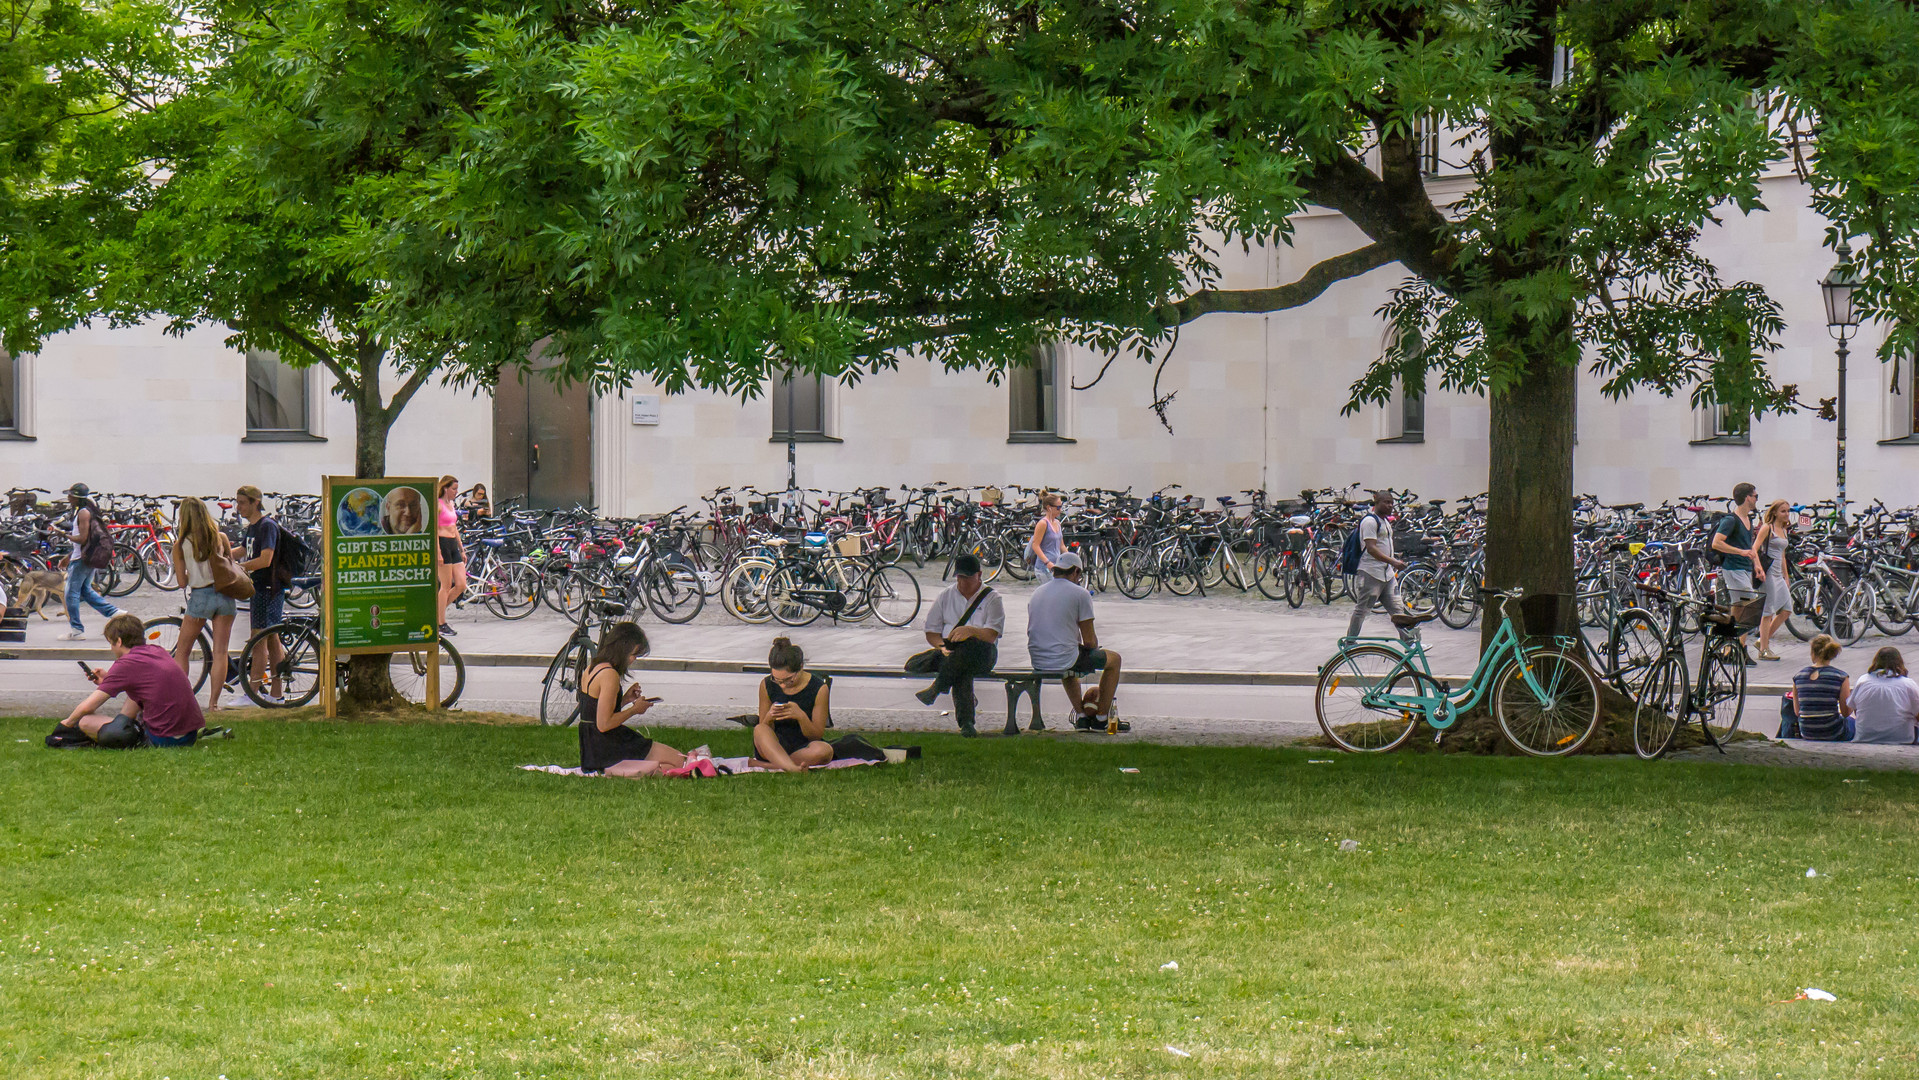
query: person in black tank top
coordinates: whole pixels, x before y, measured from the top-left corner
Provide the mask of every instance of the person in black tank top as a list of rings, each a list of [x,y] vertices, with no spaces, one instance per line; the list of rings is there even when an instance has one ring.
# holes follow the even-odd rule
[[[620,686],[632,660],[650,650],[644,631],[632,622],[623,622],[610,627],[580,685],[578,722],[582,770],[613,776],[649,776],[685,763],[682,752],[643,736],[624,725],[626,720],[649,710],[654,701],[643,696],[637,684],[623,693]]]
[[[769,656],[770,673],[761,683],[759,697],[759,722],[752,731],[756,765],[794,773],[829,763],[835,751],[823,738],[829,712],[829,679],[805,670],[803,652],[786,637],[776,638]]]

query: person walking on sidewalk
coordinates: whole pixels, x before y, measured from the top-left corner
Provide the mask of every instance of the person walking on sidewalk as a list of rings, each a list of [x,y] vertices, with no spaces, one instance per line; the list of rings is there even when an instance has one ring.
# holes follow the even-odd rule
[[[65,604],[70,626],[69,632],[58,636],[58,640],[71,641],[83,640],[85,635],[79,606],[84,603],[107,619],[121,611],[91,587],[95,570],[107,565],[99,560],[103,549],[106,558],[111,559],[110,534],[90,496],[90,490],[85,483],[76,483],[67,492],[69,504],[74,510],[71,529],[67,536],[71,543],[68,562]]]
[[[248,524],[245,536],[245,557],[240,568],[249,573],[256,590],[249,602],[250,630],[253,634],[283,621],[284,591],[275,579],[273,564],[280,541],[280,529],[276,520],[265,515],[261,491],[257,486],[243,485],[236,490],[235,509]],[[266,638],[248,659],[248,677],[261,688],[268,704],[280,704],[282,699],[285,648],[278,634]]]
[[[203,625],[210,627],[212,651],[212,676],[210,696],[206,711],[216,711],[226,683],[231,630],[238,613],[236,600],[219,592],[215,585],[214,564],[230,555],[229,540],[218,530],[203,500],[189,497],[180,500],[177,518],[179,534],[171,550],[176,582],[188,595],[174,657],[184,673],[188,669],[191,652]]]
[[[1791,511],[1788,501],[1780,499],[1769,504],[1756,536],[1754,547],[1760,556],[1759,568],[1764,575],[1762,586],[1764,597],[1759,633],[1758,659],[1776,662],[1782,658],[1771,649],[1771,641],[1791,615],[1790,578],[1786,555],[1789,540]]]
[[[915,656],[908,670],[936,674],[933,684],[915,695],[923,704],[930,706],[950,688],[958,729],[964,737],[975,737],[977,700],[973,679],[991,673],[997,662],[997,641],[1004,631],[1006,619],[1002,597],[989,586],[983,585],[981,561],[974,555],[965,552],[953,560],[957,583],[942,592],[932,605],[924,625],[925,638],[933,650]]]
[[[458,513],[455,501],[459,491],[457,478],[446,474],[440,479],[437,490],[437,540],[439,548],[439,573],[440,589],[438,597],[439,633],[444,637],[456,636],[447,621],[447,612],[450,605],[464,594],[467,586],[467,570],[466,557],[458,528]]]
[[[1766,573],[1759,565],[1758,545],[1753,523],[1758,497],[1755,485],[1743,481],[1735,486],[1732,497],[1733,509],[1720,520],[1712,536],[1711,551],[1718,556],[1721,583],[1734,603],[1756,596],[1755,581],[1763,582]],[[1756,666],[1757,662],[1747,648],[1746,635],[1739,638],[1746,666]]]
[[[1390,615],[1402,616],[1407,613],[1398,589],[1397,572],[1408,564],[1395,556],[1392,525],[1389,519],[1394,509],[1393,497],[1387,490],[1375,494],[1372,508],[1359,522],[1360,551],[1358,563],[1348,585],[1356,600],[1346,636],[1351,639],[1360,636],[1366,619],[1376,604]]]
[[[1023,556],[1040,581],[1051,580],[1054,568],[1063,551],[1063,532],[1060,521],[1063,511],[1063,499],[1057,492],[1045,492],[1040,496],[1041,513]]]

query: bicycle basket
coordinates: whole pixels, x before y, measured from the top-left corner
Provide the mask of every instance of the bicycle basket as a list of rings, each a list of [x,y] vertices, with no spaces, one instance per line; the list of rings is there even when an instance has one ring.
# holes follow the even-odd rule
[[[1003,493],[1001,489],[995,486],[990,486],[984,489],[980,500],[983,505],[999,505],[1003,500]]]
[[[1724,637],[1736,637],[1754,630],[1761,621],[1764,599],[1761,593],[1740,590],[1732,592],[1729,606],[1725,608],[1714,607],[1708,610],[1702,620],[1712,626],[1715,634]]]
[[[838,538],[836,545],[839,555],[846,557],[857,557],[863,554],[863,541],[861,536],[857,534],[848,534]]]

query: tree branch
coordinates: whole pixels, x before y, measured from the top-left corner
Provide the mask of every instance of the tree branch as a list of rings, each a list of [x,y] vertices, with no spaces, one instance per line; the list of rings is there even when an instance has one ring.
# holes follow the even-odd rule
[[[273,320],[268,325],[275,332],[293,342],[331,372],[339,385],[350,393],[357,395],[359,387],[355,379],[330,351],[280,320]]]
[[[1320,261],[1293,283],[1264,289],[1236,290],[1200,290],[1173,304],[1161,306],[1155,313],[1169,316],[1164,321],[1171,325],[1179,325],[1214,312],[1243,313],[1265,313],[1303,306],[1315,299],[1336,282],[1363,274],[1394,261],[1396,257],[1386,243],[1377,241],[1358,249]]]
[[[422,365],[414,369],[396,392],[387,406],[388,412],[395,416],[402,412],[410,400],[431,374],[443,366],[445,361],[443,357],[431,364]]]

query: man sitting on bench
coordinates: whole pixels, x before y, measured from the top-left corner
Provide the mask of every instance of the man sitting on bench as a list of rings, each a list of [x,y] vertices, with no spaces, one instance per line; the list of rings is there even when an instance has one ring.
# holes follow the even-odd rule
[[[950,688],[958,727],[963,737],[974,737],[977,702],[974,677],[989,674],[997,663],[997,642],[1005,627],[1004,604],[999,594],[983,584],[981,560],[971,554],[960,554],[954,561],[956,584],[942,592],[930,608],[924,627],[926,639],[936,652],[918,653],[909,663],[908,670],[937,674],[933,684],[915,695],[923,704],[931,705]]]
[[[1105,731],[1108,718],[1112,715],[1114,694],[1122,671],[1118,652],[1100,647],[1095,629],[1091,596],[1081,584],[1083,570],[1079,554],[1067,550],[1054,563],[1054,578],[1038,587],[1029,600],[1028,619],[1029,654],[1034,671],[1067,671],[1062,681],[1075,710],[1077,728],[1086,731]],[[1101,673],[1097,697],[1083,696],[1078,676]],[[1119,730],[1129,730],[1129,726],[1121,722]]]

